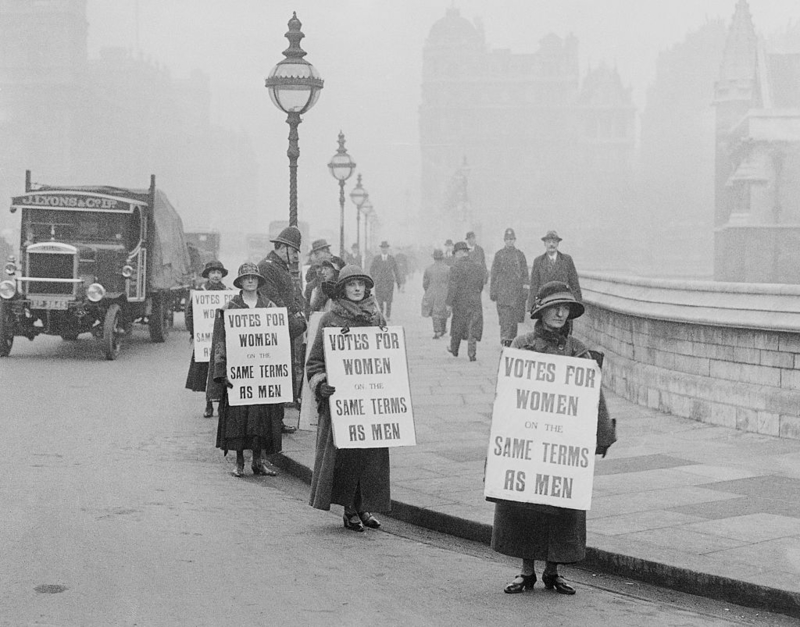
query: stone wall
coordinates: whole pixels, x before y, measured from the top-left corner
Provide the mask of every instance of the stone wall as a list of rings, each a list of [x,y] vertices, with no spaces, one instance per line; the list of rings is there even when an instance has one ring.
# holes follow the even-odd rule
[[[584,316],[576,321],[575,336],[607,354],[603,369],[604,384],[616,393],[641,405],[708,423],[775,436],[800,440],[800,286],[645,279],[582,272],[581,285],[587,310]]]

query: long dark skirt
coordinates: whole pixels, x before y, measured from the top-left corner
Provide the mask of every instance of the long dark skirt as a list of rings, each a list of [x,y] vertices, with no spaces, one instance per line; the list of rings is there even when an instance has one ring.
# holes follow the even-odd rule
[[[585,558],[586,540],[586,511],[544,506],[531,505],[497,500],[495,507],[495,512],[491,543],[492,549],[506,555],[532,560],[541,560],[568,564],[580,561]]]
[[[391,511],[390,484],[390,460],[388,448],[352,449],[338,449],[334,446],[331,419],[327,403],[320,403],[321,408],[318,419],[315,459],[309,504],[316,509],[329,510],[332,503],[355,508],[363,511]]]
[[[196,362],[194,353],[193,351],[191,359],[186,381],[185,388],[197,392],[205,392],[209,366],[209,362]]]
[[[282,450],[282,430],[283,404],[266,404],[239,406],[229,406],[227,390],[220,401],[219,408],[219,418],[216,443],[216,447],[223,450],[226,455],[229,450],[261,450],[268,455],[277,453]]]

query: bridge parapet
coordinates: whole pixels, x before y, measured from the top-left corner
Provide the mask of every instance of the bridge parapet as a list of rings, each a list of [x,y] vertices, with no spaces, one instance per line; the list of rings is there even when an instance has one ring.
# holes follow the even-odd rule
[[[791,285],[731,283],[644,278],[585,272],[580,277],[587,314],[576,321],[575,334],[589,345],[605,351],[604,383],[616,393],[639,404],[703,422],[774,436],[800,439],[800,286]]]

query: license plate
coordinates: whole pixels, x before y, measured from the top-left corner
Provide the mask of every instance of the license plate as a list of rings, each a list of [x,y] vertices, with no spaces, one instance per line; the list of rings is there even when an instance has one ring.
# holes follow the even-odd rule
[[[68,310],[68,301],[63,300],[40,298],[30,298],[31,308],[36,309],[43,309],[64,310]]]

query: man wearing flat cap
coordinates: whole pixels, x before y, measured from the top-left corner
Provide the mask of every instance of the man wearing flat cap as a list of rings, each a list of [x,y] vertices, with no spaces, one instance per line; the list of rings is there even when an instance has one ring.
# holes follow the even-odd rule
[[[533,308],[535,296],[543,285],[552,281],[559,281],[566,283],[577,300],[582,302],[582,295],[577,272],[571,256],[558,251],[559,244],[562,239],[555,230],[550,230],[541,238],[545,246],[545,253],[534,260],[531,274],[530,289],[527,307],[529,311]]]

